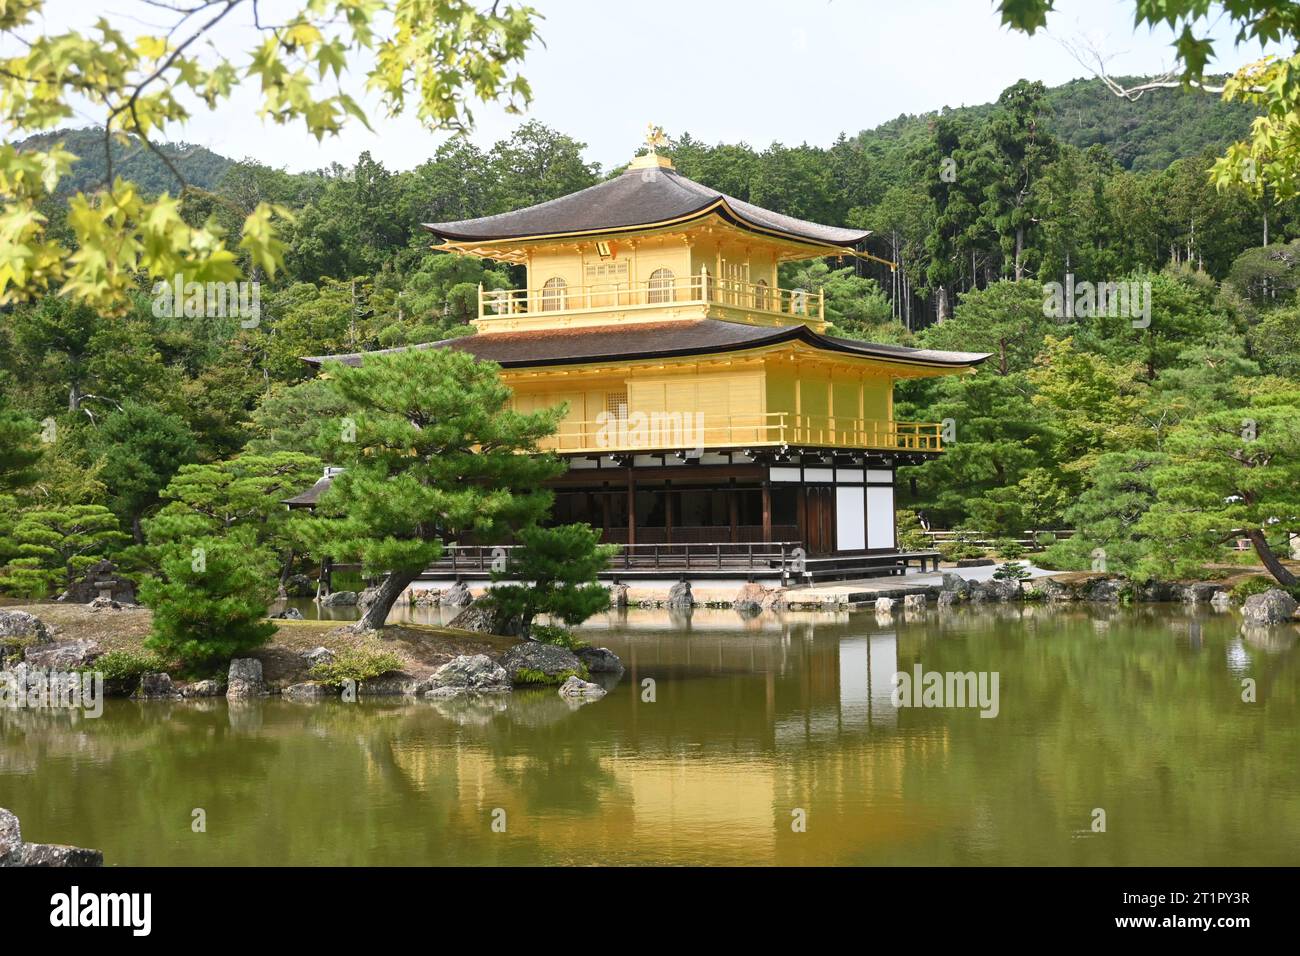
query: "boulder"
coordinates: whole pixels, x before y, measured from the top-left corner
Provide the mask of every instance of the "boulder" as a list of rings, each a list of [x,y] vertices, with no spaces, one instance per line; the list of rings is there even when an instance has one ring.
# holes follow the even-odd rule
[[[225,685],[218,680],[208,679],[184,685],[180,688],[180,695],[185,698],[198,698],[217,697],[223,695],[226,689]]]
[[[1233,602],[1230,592],[1226,591],[1219,591],[1211,598],[1210,605],[1216,610],[1225,611],[1230,609]]]
[[[922,594],[909,594],[904,597],[904,611],[925,611],[927,604],[926,595]]]
[[[90,640],[74,640],[42,645],[28,646],[24,652],[24,662],[33,667],[64,671],[69,671],[88,666],[103,653],[99,645]]]
[[[315,597],[316,587],[314,580],[305,574],[293,574],[285,581],[284,588],[285,594],[290,597],[303,598]]]
[[[508,636],[519,636],[519,628],[518,624],[492,606],[491,602],[481,598],[474,601],[451,620],[447,626],[477,633],[492,634]]]
[[[290,685],[284,689],[282,695],[286,700],[297,701],[317,701],[326,699],[333,696],[337,696],[337,691],[327,685],[314,682],[303,682]]]
[[[733,600],[731,605],[734,609],[743,613],[756,613],[762,611],[770,602],[772,589],[758,583],[750,582],[742,586]]]
[[[948,609],[958,602],[959,596],[958,592],[945,590],[939,594],[937,601],[937,607],[941,609]]]
[[[499,693],[511,690],[511,684],[504,668],[485,655],[461,655],[442,665],[430,676],[416,686],[415,692],[429,698],[447,697],[467,693]]]
[[[253,658],[244,658],[231,660],[228,676],[226,696],[228,700],[246,699],[263,695],[265,691],[261,661]]]
[[[314,667],[318,665],[334,663],[336,659],[335,653],[331,650],[322,646],[318,646],[302,654],[306,664],[310,667]]]
[[[1251,625],[1270,625],[1290,621],[1296,613],[1298,603],[1286,592],[1276,588],[1259,594],[1252,595],[1244,601],[1241,611],[1244,621]]]
[[[1217,592],[1226,590],[1223,584],[1212,582],[1198,582],[1194,583],[1176,586],[1175,597],[1186,604],[1197,604],[1208,603]]]
[[[305,620],[302,614],[298,609],[290,607],[271,615],[270,618],[277,620]]]
[[[1023,596],[1018,582],[1010,580],[992,579],[984,582],[973,583],[970,595],[972,602],[1006,602],[1018,600]]]
[[[623,609],[629,607],[629,585],[622,583],[615,583],[609,588],[611,600],[611,607],[618,609]]]
[[[1156,580],[1149,580],[1136,584],[1135,593],[1136,600],[1143,602],[1168,602],[1176,599],[1176,587],[1168,583]]]
[[[430,588],[416,589],[412,588],[407,591],[409,605],[413,607],[438,607],[441,602],[441,591]]]
[[[143,674],[134,696],[139,699],[169,699],[177,696],[177,690],[170,676],[165,673],[151,673]]]
[[[881,614],[892,614],[895,603],[895,599],[887,597],[878,597],[874,605],[876,613]]]
[[[526,642],[510,647],[502,657],[501,664],[513,685],[518,686],[530,683],[559,683],[569,676],[582,673],[582,663],[572,651],[559,646],[534,642]]]
[[[575,676],[570,676],[561,686],[558,692],[561,697],[569,699],[598,700],[606,695],[606,691],[600,685],[585,681]]]
[[[87,867],[104,865],[102,851],[62,845],[25,843],[22,838],[20,823],[15,813],[0,807],[0,867]]]
[[[586,646],[578,649],[574,652],[576,657],[587,667],[589,673],[621,673],[625,670],[621,659],[607,648]]]
[[[357,592],[349,591],[337,591],[321,597],[317,599],[318,603],[323,607],[332,607],[355,606],[358,602],[358,596]]]
[[[356,686],[357,694],[361,696],[405,696],[413,694],[418,683],[414,678],[401,674],[397,674],[361,682]]]
[[[22,841],[20,824],[17,816],[7,809],[0,808],[0,866],[7,866],[18,865],[21,859],[23,841]]]
[[[113,562],[107,559],[101,559],[87,568],[57,600],[73,604],[88,604],[102,596],[126,606],[136,604],[135,583],[119,575]]]
[[[665,602],[665,607],[672,609],[686,609],[693,608],[694,602],[690,581],[679,581],[672,586]]]
[[[941,588],[942,592],[947,592],[962,595],[968,594],[971,588],[970,582],[960,575],[953,572],[944,571],[942,575],[942,583]]]
[[[1098,578],[1089,583],[1084,590],[1085,599],[1094,603],[1119,603],[1129,583],[1121,578]]]
[[[474,600],[469,588],[463,581],[457,581],[441,595],[440,602],[443,606],[458,607],[464,607],[470,605]]]
[[[12,610],[0,610],[0,661],[7,657],[21,653],[29,646],[52,643],[52,638],[48,628],[41,620],[28,612]]]

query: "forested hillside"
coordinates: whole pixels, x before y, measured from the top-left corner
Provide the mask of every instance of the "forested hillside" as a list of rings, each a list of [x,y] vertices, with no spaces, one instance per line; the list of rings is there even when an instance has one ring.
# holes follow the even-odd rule
[[[668,149],[681,173],[742,198],[802,218],[875,229],[874,251],[899,263],[896,271],[836,260],[788,266],[781,285],[824,289],[837,334],[996,354],[982,373],[901,387],[900,414],[919,421],[954,420],[957,437],[944,459],[905,472],[902,506],[926,512],[935,526],[964,526],[1000,536],[1069,523],[1085,532],[1053,558],[1065,566],[1086,566],[1096,546],[1133,567],[1168,555],[1206,556],[1205,531],[1239,519],[1204,513],[1203,505],[1235,495],[1204,437],[1252,420],[1295,442],[1300,384],[1300,315],[1295,304],[1300,210],[1210,186],[1207,169],[1246,118],[1203,93],[1145,97],[1136,104],[1098,98],[1095,84],[1077,83],[1052,91],[1021,81],[988,107],[905,119],[826,145],[708,144],[682,132]],[[0,311],[0,570],[0,588],[52,589],[66,571],[67,553],[47,542],[79,534],[77,558],[118,548],[114,533],[140,540],[141,524],[161,508],[178,467],[256,453],[314,452],[316,434],[347,413],[299,356],[397,346],[470,332],[479,288],[518,287],[521,270],[432,252],[419,223],[496,213],[574,192],[609,174],[583,160],[584,144],[534,122],[487,150],[453,139],[411,171],[393,172],[364,152],[354,165],[298,175],[178,146],[192,189],[183,196],[182,213],[192,224],[214,217],[230,235],[260,201],[290,208],[284,268],[272,276],[243,264],[262,283],[259,321],[161,316],[143,283],[130,316],[110,318],[58,296]],[[1110,316],[1049,318],[1043,309],[1046,282],[1131,282],[1148,289],[1149,325]],[[95,133],[68,140],[82,154],[83,185],[102,172]],[[112,515],[98,538],[66,529],[85,507]],[[43,206],[55,232],[70,235],[66,202],[55,198]],[[39,455],[21,451],[33,422],[45,422]],[[151,165],[133,174],[165,189],[168,177]],[[1295,460],[1297,451],[1260,446],[1272,463]],[[1212,479],[1220,483],[1189,503],[1178,494]],[[126,152],[120,162],[148,163],[152,154]],[[50,520],[33,527],[34,510]]]

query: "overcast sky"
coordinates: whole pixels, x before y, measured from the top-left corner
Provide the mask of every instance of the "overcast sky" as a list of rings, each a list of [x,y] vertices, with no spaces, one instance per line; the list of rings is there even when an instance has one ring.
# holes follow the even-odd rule
[[[627,161],[641,143],[647,122],[706,141],[829,145],[841,131],[851,134],[899,115],[991,101],[1018,78],[1039,79],[1052,86],[1087,73],[1057,40],[1085,37],[1112,56],[1108,70],[1114,75],[1155,73],[1173,64],[1169,31],[1133,27],[1133,0],[1059,0],[1047,34],[1029,37],[1003,29],[990,0],[639,0],[531,0],[544,16],[540,37],[522,69],[534,87],[535,100],[527,115],[587,143],[586,158],[607,168]],[[280,127],[256,119],[256,96],[240,93],[215,114],[203,113],[168,134],[237,158],[250,157],[292,170],[314,169],[335,161],[348,164],[364,149],[393,169],[408,169],[430,156],[440,139],[409,118],[386,119],[376,104],[371,109],[373,133],[354,123],[341,135],[318,144],[298,126]],[[102,14],[128,35],[149,32],[164,16],[136,0],[47,0],[46,29],[87,28]],[[479,107],[473,141],[485,146],[508,135],[521,120],[494,106]],[[1219,70],[1229,70],[1260,56],[1258,48],[1234,48],[1230,30],[1219,26]],[[255,40],[251,26],[231,25],[215,37],[224,50],[248,50]],[[263,0],[263,13],[296,5],[290,0]]]

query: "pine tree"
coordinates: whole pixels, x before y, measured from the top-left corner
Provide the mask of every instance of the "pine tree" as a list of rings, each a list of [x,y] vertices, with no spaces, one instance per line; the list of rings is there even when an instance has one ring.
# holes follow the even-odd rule
[[[517,583],[493,585],[489,599],[503,620],[511,621],[512,631],[527,639],[531,638],[534,618],[542,614],[569,626],[576,626],[609,605],[609,591],[597,582],[597,574],[607,566],[617,547],[599,544],[599,532],[584,523],[548,528],[533,527],[522,530],[517,536],[520,546],[512,551],[506,568],[493,575],[498,580],[507,579]]]

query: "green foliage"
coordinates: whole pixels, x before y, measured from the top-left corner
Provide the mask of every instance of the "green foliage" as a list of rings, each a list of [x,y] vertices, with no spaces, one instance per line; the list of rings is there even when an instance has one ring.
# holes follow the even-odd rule
[[[453,350],[410,350],[367,358],[361,366],[330,365],[329,374],[355,425],[355,441],[336,440],[332,460],[345,467],[316,509],[319,517],[306,531],[316,553],[361,561],[367,574],[388,573],[410,581],[441,555],[444,541],[466,540],[499,541],[515,529],[535,524],[549,509],[553,496],[542,483],[564,469],[554,456],[539,453],[538,442],[553,431],[562,409],[521,415],[510,407],[511,392],[501,381],[498,367]],[[389,608],[376,601],[358,625],[380,627]]]
[[[66,588],[81,571],[127,541],[128,537],[119,531],[116,517],[102,505],[71,505],[64,507],[37,507],[18,512],[0,545],[0,555],[9,554],[8,564],[0,569],[0,589],[27,596],[44,596],[53,590]]]
[[[263,645],[276,631],[276,624],[266,619],[267,608],[274,597],[274,561],[268,550],[257,545],[252,535],[242,530],[222,537],[190,537],[184,543],[161,542],[160,576],[144,580],[139,591],[142,602],[153,609],[153,624],[145,647],[167,661],[176,662],[188,673],[200,673],[220,668],[229,660]]]
[[[139,523],[143,516],[158,503],[160,493],[180,467],[194,458],[196,447],[193,437],[183,420],[154,408],[131,402],[108,416],[88,440],[90,455],[103,461],[99,477],[110,488],[109,505],[126,525],[136,530],[138,540],[143,540],[139,532]]]
[[[993,547],[1000,558],[1007,562],[1014,562],[1023,557],[1027,550],[1018,540],[1010,538],[997,539]]]
[[[309,672],[311,679],[337,688],[349,682],[358,683],[373,680],[386,674],[400,671],[403,665],[401,659],[392,653],[378,651],[364,647],[347,649],[338,653],[334,661],[314,665]]]
[[[996,580],[1014,581],[1018,586],[1024,581],[1030,579],[1031,575],[1022,563],[1009,558],[1005,562],[997,567],[992,575]]]
[[[926,534],[915,511],[907,509],[896,509],[895,514],[895,524],[898,546],[901,550],[910,551],[930,550],[932,546],[931,538]]]
[[[130,695],[139,685],[141,677],[145,674],[163,671],[167,664],[154,655],[123,650],[114,650],[106,653],[95,660],[92,666],[82,669],[86,672],[102,674],[107,692],[115,696]]]
[[[563,627],[550,624],[533,624],[530,633],[531,639],[539,643],[551,644],[571,650],[577,650],[590,645],[586,642],[576,639],[570,631]]]
[[[597,576],[617,551],[617,546],[599,545],[600,533],[584,523],[546,528],[534,526],[521,529],[517,536],[520,546],[511,552],[506,568],[494,574],[495,581],[510,580],[518,583],[493,585],[488,598],[503,617],[517,623],[519,634],[526,639],[530,637],[535,616],[542,614],[571,626],[579,625],[592,615],[609,607],[609,591],[597,582]]]
[[[528,685],[557,686],[561,685],[571,677],[578,677],[584,681],[589,679],[590,675],[584,664],[578,670],[567,670],[552,674],[529,668],[519,668],[515,673],[513,682],[517,685]]]
[[[1235,603],[1241,603],[1251,596],[1264,593],[1278,587],[1277,581],[1265,576],[1254,576],[1244,579],[1232,587],[1230,594]]]

